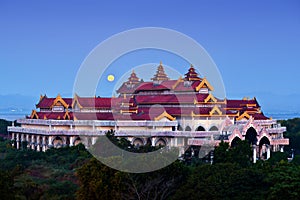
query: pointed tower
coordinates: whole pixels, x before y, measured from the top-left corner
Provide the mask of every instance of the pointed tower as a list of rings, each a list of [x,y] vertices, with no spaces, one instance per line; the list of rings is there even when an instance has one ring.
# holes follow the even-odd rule
[[[140,83],[140,81],[135,72],[133,71],[135,70],[133,70],[130,76],[131,77],[129,77],[127,82],[125,82],[127,86],[128,85],[134,85],[138,83]]]
[[[156,82],[165,81],[165,80],[169,80],[169,79],[164,70],[164,68],[162,64],[162,62],[160,62],[160,64],[157,69],[156,73],[152,79],[150,79]]]
[[[202,79],[198,77],[198,73],[196,72],[194,67],[192,66],[194,65],[191,65],[188,71],[189,72],[185,74],[185,81],[193,81],[200,80]]]

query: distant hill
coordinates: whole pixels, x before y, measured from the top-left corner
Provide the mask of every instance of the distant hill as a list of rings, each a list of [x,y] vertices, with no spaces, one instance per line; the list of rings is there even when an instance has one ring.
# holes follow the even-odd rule
[[[35,97],[16,94],[15,94],[13,95],[0,95],[0,119],[14,120],[19,118],[23,118],[25,115],[29,115],[30,114],[32,109],[35,109],[35,105],[38,101],[39,96]]]
[[[34,96],[36,97],[31,96],[27,96],[18,94],[14,94],[12,95],[0,95],[0,111],[3,112],[9,110],[18,110],[18,111],[23,110],[30,109],[28,110],[35,108],[35,105],[38,101],[39,96]]]

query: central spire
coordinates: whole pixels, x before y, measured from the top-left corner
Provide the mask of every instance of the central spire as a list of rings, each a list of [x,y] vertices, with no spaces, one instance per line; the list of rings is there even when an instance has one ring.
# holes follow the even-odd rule
[[[194,67],[192,66],[194,65],[191,65],[188,71],[189,72],[185,74],[185,80],[187,81],[191,81],[200,80],[202,79],[198,77],[198,73],[196,72]]]
[[[164,70],[164,68],[162,64],[162,62],[160,62],[160,64],[157,68],[156,74],[154,76],[151,80],[156,81],[162,81],[169,80],[169,79]]]
[[[140,82],[140,81],[135,72],[133,71],[135,70],[133,70],[129,78],[128,77],[128,81],[125,83],[130,84],[136,84]]]

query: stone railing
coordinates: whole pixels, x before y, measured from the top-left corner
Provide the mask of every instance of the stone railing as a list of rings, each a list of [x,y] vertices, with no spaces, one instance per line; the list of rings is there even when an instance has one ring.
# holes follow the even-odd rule
[[[275,127],[277,128],[273,127],[275,128],[268,128],[265,130],[269,133],[282,133],[286,131],[286,127]]]
[[[140,131],[124,131],[120,130],[115,132],[115,136],[133,136],[137,137],[137,136],[141,137],[143,136],[152,137],[156,136],[157,137],[184,137],[193,138],[202,137],[200,138],[206,137],[210,137],[214,135],[220,135],[220,131],[162,131],[158,130]],[[38,129],[34,128],[14,127],[8,127],[8,131],[11,132],[28,134],[47,135],[76,135],[81,136],[79,135],[86,136],[98,136],[105,135],[106,131],[94,130],[81,130],[71,129],[67,130],[59,129]]]
[[[45,129],[25,128],[21,127],[8,127],[8,131],[10,132],[19,133],[29,134],[44,135],[64,135],[75,136],[73,135],[82,136],[98,136],[105,135],[105,131],[81,130],[71,130],[53,129],[49,130]]]
[[[212,140],[198,139],[189,139],[188,138],[187,145],[191,146],[189,145],[199,146],[208,145],[213,147],[214,146],[218,145],[219,143],[219,141]]]
[[[281,138],[279,139],[274,139],[271,141],[271,145],[289,145],[289,139],[287,138]]]
[[[53,126],[57,125],[64,126],[62,125],[72,126],[70,125],[77,126],[112,126],[110,127],[117,126],[145,126],[149,127],[156,126],[163,126],[161,127],[168,126],[177,126],[179,122],[175,121],[127,121],[101,120],[74,120],[76,121],[70,120],[52,120],[32,119],[21,119],[17,120],[17,122],[22,124],[39,125],[49,125],[47,126],[53,125]]]
[[[220,135],[220,132],[218,131],[157,131],[153,130],[147,131],[124,131],[118,130],[120,131],[116,131],[115,135],[118,136],[147,136],[166,137],[184,137],[193,138],[202,137],[200,138],[206,137],[210,137],[214,135]]]

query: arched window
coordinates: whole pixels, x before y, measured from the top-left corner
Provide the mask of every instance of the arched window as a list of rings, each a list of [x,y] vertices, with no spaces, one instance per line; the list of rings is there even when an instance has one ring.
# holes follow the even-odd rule
[[[185,131],[191,131],[190,125],[189,127],[188,125],[185,129]]]
[[[209,130],[210,131],[218,131],[218,128],[216,126],[212,126]]]
[[[177,131],[183,131],[183,129],[179,124],[177,129],[179,130]]]
[[[199,127],[195,130],[198,131],[205,131],[205,128],[202,126],[197,126]]]

